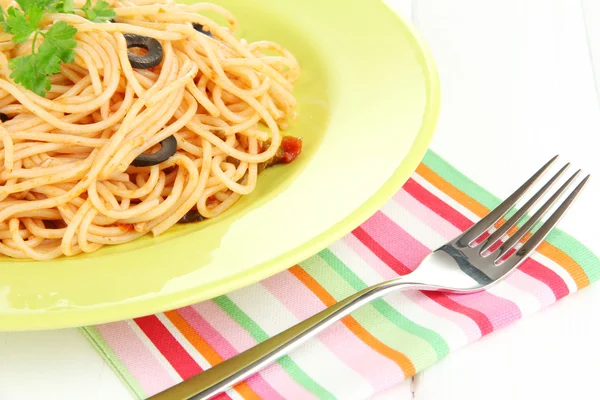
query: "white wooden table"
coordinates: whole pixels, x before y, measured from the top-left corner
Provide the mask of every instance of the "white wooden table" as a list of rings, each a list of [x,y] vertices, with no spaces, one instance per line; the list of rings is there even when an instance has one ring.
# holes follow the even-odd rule
[[[390,5],[413,20],[427,40],[438,62],[443,90],[442,113],[433,149],[465,173],[501,197],[514,190],[514,181],[501,175],[533,170],[556,152],[600,178],[599,144],[600,122],[599,82],[595,82],[595,76],[600,77],[600,1],[594,0],[387,0]],[[597,392],[597,366],[593,361],[600,359],[600,284],[562,301],[546,310],[487,337],[450,356],[414,379],[377,398],[403,400],[495,400],[543,398],[548,399],[587,399]],[[59,400],[96,399],[126,400],[132,397],[110,368],[76,329],[58,331],[22,333],[0,333],[0,400],[31,399]],[[600,198],[600,180],[595,180],[560,226],[600,254],[600,212],[595,208]]]

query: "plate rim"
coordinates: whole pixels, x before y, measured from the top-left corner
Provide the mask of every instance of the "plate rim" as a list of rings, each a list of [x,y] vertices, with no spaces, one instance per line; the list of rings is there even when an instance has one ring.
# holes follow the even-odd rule
[[[439,118],[441,95],[439,73],[431,51],[413,23],[394,10],[390,9],[392,13],[406,29],[408,33],[407,38],[420,53],[422,60],[426,102],[421,125],[406,156],[402,159],[388,180],[363,203],[337,223],[310,240],[302,243],[285,253],[266,262],[261,263],[235,276],[213,282],[210,287],[189,289],[178,294],[178,297],[167,302],[164,298],[141,299],[133,303],[144,303],[142,314],[149,315],[175,309],[208,300],[253,284],[283,271],[323,250],[350,232],[364,222],[382,207],[407,181],[418,166],[429,147]],[[20,319],[10,318],[6,325],[0,321],[0,331],[14,331],[58,329],[70,327],[94,325],[139,317],[140,313],[118,305],[110,305],[92,314],[89,309],[71,310],[61,318],[60,312],[39,311],[40,318],[35,317],[38,312],[27,313],[28,318]]]

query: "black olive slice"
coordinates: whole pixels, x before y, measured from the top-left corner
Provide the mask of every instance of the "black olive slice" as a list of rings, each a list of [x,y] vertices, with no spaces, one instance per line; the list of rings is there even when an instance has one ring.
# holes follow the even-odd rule
[[[141,48],[145,49],[149,52],[142,56],[140,56],[128,51],[128,58],[133,68],[146,69],[154,67],[161,63],[163,56],[163,52],[162,45],[155,39],[148,37],[132,34],[124,34],[127,44],[127,48]]]
[[[198,23],[192,23],[193,28],[197,31],[206,35],[212,38],[213,36],[211,32],[209,31],[205,31],[203,25],[202,25]]]
[[[157,165],[165,161],[171,157],[176,152],[177,148],[177,139],[173,136],[169,136],[169,137],[160,142],[161,148],[156,153],[146,154],[141,154],[135,158],[131,165],[138,167],[145,167],[150,166]]]
[[[9,120],[10,119],[6,114],[2,113],[0,113],[0,120],[1,122],[5,122]]]
[[[192,209],[181,218],[178,222],[180,224],[194,223],[203,221],[205,218],[199,213],[197,209]]]

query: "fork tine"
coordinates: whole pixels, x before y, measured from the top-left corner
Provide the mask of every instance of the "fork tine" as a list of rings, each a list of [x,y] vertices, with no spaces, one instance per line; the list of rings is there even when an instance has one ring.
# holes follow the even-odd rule
[[[542,226],[539,230],[535,232],[529,240],[517,251],[516,255],[522,259],[528,257],[532,251],[536,249],[560,220],[587,184],[591,176],[589,174],[572,192],[552,215]]]
[[[500,251],[495,262],[497,262],[503,258],[514,246],[518,244],[523,237],[527,234],[536,223],[542,219],[542,218],[552,206],[570,186],[577,176],[580,174],[581,170],[579,170],[568,179],[554,194],[534,215],[525,222],[523,226],[500,247]]]
[[[468,246],[476,239],[489,229],[511,209],[512,209],[517,202],[538,180],[556,160],[558,158],[558,154],[548,162],[539,170],[525,183],[503,202],[461,236],[458,242],[462,245]]]
[[[483,255],[515,225],[539,200],[553,185],[560,176],[566,171],[570,164],[568,163],[559,171],[521,208],[506,222],[491,235],[484,244],[480,252]]]

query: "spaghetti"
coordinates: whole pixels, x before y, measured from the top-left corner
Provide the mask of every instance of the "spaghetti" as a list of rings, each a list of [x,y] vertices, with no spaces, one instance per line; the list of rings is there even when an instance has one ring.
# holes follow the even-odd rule
[[[61,66],[61,72],[51,77],[52,86],[43,98],[14,83],[7,67],[9,59],[31,53],[32,41],[16,45],[6,33],[0,34],[0,112],[6,119],[0,126],[0,253],[11,257],[44,260],[96,251],[104,246],[129,242],[146,234],[160,235],[179,221],[191,221],[219,216],[256,187],[259,171],[274,160],[291,161],[300,151],[299,142],[283,137],[281,132],[295,115],[294,81],[299,77],[300,68],[292,54],[278,44],[265,41],[249,43],[234,36],[237,24],[233,15],[221,7],[210,3],[183,5],[170,1],[116,0],[109,3],[117,14],[113,22],[94,23],[76,14],[49,14],[40,24],[48,26],[63,20],[77,29],[75,62]],[[142,69],[133,67],[130,59],[153,55],[160,44],[161,58],[159,65]],[[223,27],[201,13],[217,12],[228,21],[229,27]],[[152,46],[128,42],[128,37],[153,39]]]

